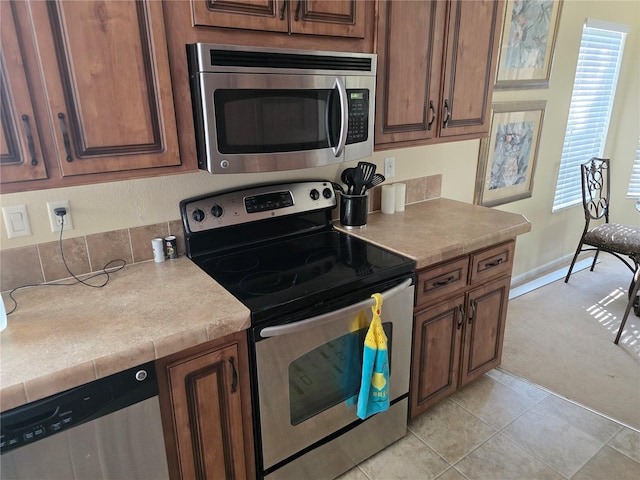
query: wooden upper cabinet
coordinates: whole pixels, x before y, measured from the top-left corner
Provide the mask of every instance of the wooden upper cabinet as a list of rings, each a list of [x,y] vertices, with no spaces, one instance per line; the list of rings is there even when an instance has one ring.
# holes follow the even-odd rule
[[[503,2],[489,1],[475,1],[453,0],[450,6],[443,88],[442,113],[439,135],[445,137],[472,134],[486,135],[489,131],[489,120],[502,21]]]
[[[237,28],[252,30],[358,38],[365,38],[365,7],[367,2],[355,0],[192,0],[193,26],[207,26]]]
[[[115,1],[1,1],[2,42],[1,61],[2,127],[0,175],[4,192],[60,187],[188,171],[190,165],[181,163],[162,3],[148,0]]]
[[[413,2],[380,1],[377,48],[378,64],[375,144],[378,149],[427,144],[458,139],[479,138],[488,134],[490,110],[502,19],[503,2],[488,0],[469,1],[449,0],[422,0]]]
[[[17,182],[47,178],[47,174],[31,90],[31,86],[25,68],[26,53],[17,36],[16,21],[11,3],[4,1],[0,3],[1,34],[0,51],[0,165],[2,182]]]
[[[444,40],[444,27],[447,6],[445,2],[428,2],[422,1],[402,2],[382,1],[380,5],[380,12],[378,28],[378,70],[377,79],[375,144],[382,144],[433,139],[437,131],[436,113],[439,108],[439,91]]]
[[[365,38],[365,10],[366,2],[359,0],[344,0],[340,1],[322,0],[298,0],[294,2],[288,2],[290,10],[290,29],[291,33],[309,34],[356,38]]]
[[[265,31],[288,32],[288,12],[286,8],[287,0],[191,0],[194,26],[207,26],[237,28]]]
[[[180,161],[161,3],[128,1],[110,2],[96,1],[60,2],[30,2],[29,7],[35,29],[35,39],[42,70],[58,161],[63,176],[178,165]]]

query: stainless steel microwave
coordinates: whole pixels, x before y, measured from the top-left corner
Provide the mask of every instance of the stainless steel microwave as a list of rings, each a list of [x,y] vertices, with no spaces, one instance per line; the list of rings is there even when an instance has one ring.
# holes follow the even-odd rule
[[[376,54],[309,51],[196,43],[187,46],[199,168],[214,173],[249,173],[301,169],[349,161],[371,156],[373,151],[376,69]]]

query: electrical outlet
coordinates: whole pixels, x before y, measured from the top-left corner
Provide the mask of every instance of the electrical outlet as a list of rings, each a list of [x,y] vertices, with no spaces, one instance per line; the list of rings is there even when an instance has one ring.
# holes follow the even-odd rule
[[[395,176],[395,157],[387,157],[384,161],[384,173],[385,179],[389,179]]]
[[[73,230],[73,224],[71,214],[69,200],[65,200],[63,201],[47,202],[47,206],[49,217],[51,229],[52,232],[58,232],[61,230],[63,219],[64,221],[64,231]],[[66,208],[66,213],[64,217],[56,215],[54,211],[57,208]]]

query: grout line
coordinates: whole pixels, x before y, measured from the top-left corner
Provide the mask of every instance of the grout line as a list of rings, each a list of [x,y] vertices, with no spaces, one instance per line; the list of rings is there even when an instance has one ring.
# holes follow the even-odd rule
[[[639,429],[614,418],[604,414],[578,402],[568,398],[562,395],[530,381],[521,377],[518,377],[511,373],[506,370],[502,370],[510,375],[538,388],[556,397],[564,400],[600,416],[612,422],[622,426],[630,429],[636,432],[640,433]]]
[[[590,457],[581,465],[577,469],[569,478],[570,479],[574,478],[588,463],[594,459],[596,455],[601,452],[604,447],[607,446],[605,442],[591,457]]]
[[[42,255],[40,249],[40,245],[36,243],[36,251],[38,258],[38,260],[43,281],[41,282],[46,283],[47,281],[42,260]]]
[[[437,478],[444,474],[444,473],[455,465],[452,464],[433,448],[431,447],[421,438],[407,426],[407,434],[410,434],[417,440],[426,448],[448,465],[448,467],[444,471],[439,473],[435,478]]]

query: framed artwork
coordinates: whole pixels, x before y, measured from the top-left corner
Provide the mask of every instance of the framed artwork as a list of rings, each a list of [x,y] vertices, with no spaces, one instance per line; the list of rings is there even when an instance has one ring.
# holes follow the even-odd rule
[[[506,4],[495,89],[513,89],[548,88],[556,38],[562,6],[562,0],[508,0]]]
[[[513,102],[497,103],[492,106],[490,136],[481,140],[480,144],[474,203],[489,207],[531,197],[537,158],[538,148],[546,104],[546,101],[530,101],[526,102]]]

